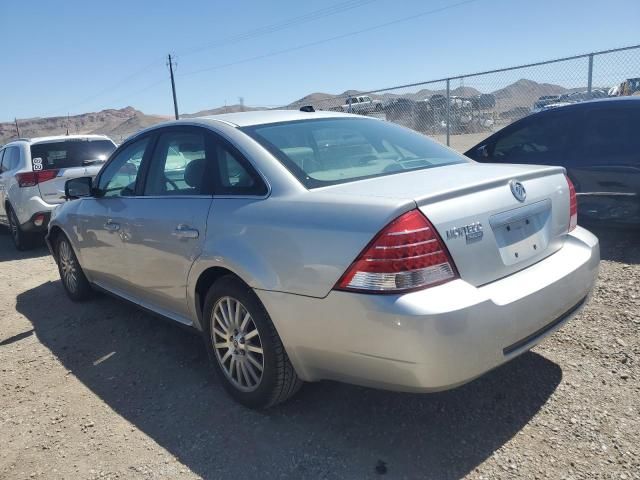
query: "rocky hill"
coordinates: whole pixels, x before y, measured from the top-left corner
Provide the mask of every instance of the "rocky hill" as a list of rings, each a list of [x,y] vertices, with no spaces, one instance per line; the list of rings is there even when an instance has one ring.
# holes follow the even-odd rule
[[[168,116],[146,114],[132,107],[127,107],[122,109],[110,109],[66,117],[57,117],[22,119],[18,121],[20,128],[20,134],[24,137],[55,135],[82,133],[94,133],[110,135],[116,142],[121,142],[124,138],[141,129],[172,118]],[[530,107],[541,95],[558,95],[572,90],[558,85],[537,82],[526,79],[521,79],[492,93],[496,98],[496,111],[503,112],[516,108]],[[307,95],[283,107],[297,109],[304,105],[312,105],[319,109],[329,109],[344,104],[347,97],[362,94],[357,90],[348,90],[338,95],[318,92]],[[388,102],[401,97],[416,101],[424,100],[435,94],[447,94],[444,89],[422,89],[416,91],[396,92],[392,91],[379,94],[370,94],[373,98]],[[256,110],[261,108],[238,105],[230,105],[201,111],[191,114],[183,114],[182,118],[189,118],[248,110]],[[0,144],[16,137],[16,130],[13,122],[0,123]],[[451,90],[451,96],[470,97],[481,93],[473,87],[460,86]]]
[[[71,134],[106,134],[118,141],[136,131],[159,122],[169,119],[170,117],[155,115],[147,115],[131,107],[120,109],[110,109],[66,117],[57,117],[18,119],[21,137],[31,137],[57,135],[64,135],[67,131]],[[0,123],[0,144],[16,137],[16,128],[13,122]]]

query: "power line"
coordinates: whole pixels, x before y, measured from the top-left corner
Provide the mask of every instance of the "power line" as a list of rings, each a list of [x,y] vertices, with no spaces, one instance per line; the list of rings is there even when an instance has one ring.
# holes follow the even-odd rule
[[[306,23],[360,7],[374,2],[378,0],[351,0],[293,17],[275,23],[260,27],[223,38],[207,44],[180,52],[181,57],[190,55],[205,50],[236,43],[249,39],[283,30],[292,27],[301,25]]]
[[[422,12],[362,29],[326,38],[316,41],[281,50],[276,51],[223,64],[216,65],[184,73],[178,76],[187,76],[224,68],[240,64],[247,63],[291,52],[319,45],[333,41],[365,33],[422,17],[438,13],[461,6],[480,1],[481,0],[465,0],[450,5]]]
[[[50,114],[54,114],[64,110],[72,110],[76,107],[89,102],[105,94],[117,89],[119,87],[134,78],[142,74],[147,72],[152,68],[160,65],[160,61],[156,59],[142,68],[137,70],[107,87],[90,96],[85,98],[66,107],[55,110],[52,110],[43,116],[49,116]]]
[[[223,38],[214,42],[184,51],[180,56],[185,56],[205,50],[242,41],[272,33],[294,26],[309,22],[318,19],[323,18],[372,3],[378,0],[350,0],[345,2],[340,3],[278,22]],[[149,69],[160,65],[160,59],[157,59],[118,81],[92,95],[70,105],[45,113],[44,116],[48,116],[59,112],[72,110],[76,107],[87,103],[112,91],[117,89],[134,78],[149,71]],[[156,85],[161,82],[157,82],[151,85]]]

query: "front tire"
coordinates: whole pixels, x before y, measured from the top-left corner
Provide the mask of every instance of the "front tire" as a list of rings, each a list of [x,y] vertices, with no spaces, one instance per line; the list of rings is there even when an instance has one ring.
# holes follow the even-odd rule
[[[205,341],[210,360],[226,391],[238,402],[250,408],[266,408],[285,401],[299,390],[302,384],[289,360],[283,345],[265,308],[252,290],[235,276],[229,275],[216,281],[207,294],[204,311]]]
[[[67,294],[71,300],[77,302],[86,300],[92,296],[92,290],[90,284],[85,276],[69,241],[66,236],[60,234],[56,241],[56,248],[58,268],[62,283]]]

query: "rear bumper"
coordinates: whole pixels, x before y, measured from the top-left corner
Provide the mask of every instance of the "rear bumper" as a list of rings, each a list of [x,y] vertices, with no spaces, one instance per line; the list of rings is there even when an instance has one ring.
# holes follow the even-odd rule
[[[51,212],[55,209],[58,204],[51,204],[46,202],[38,195],[34,195],[33,192],[28,192],[32,188],[23,188],[24,192],[20,191],[20,196],[10,198],[10,201],[21,225],[24,230],[29,230],[35,227],[42,231],[46,231],[48,222],[50,218]],[[37,214],[45,214],[47,223],[43,228],[38,227],[33,224],[33,220]]]
[[[51,215],[51,211],[35,212],[27,222],[21,224],[22,230],[29,233],[46,233],[48,228],[48,224],[50,220]]]
[[[454,387],[467,382],[527,351],[572,318],[586,302],[597,276],[599,261],[599,247],[597,238],[579,226],[569,235],[562,249],[538,263],[510,276],[480,287],[475,287],[460,279],[433,288],[401,295],[371,295],[334,291],[322,299],[265,291],[256,291],[269,312],[298,373],[304,380],[330,379],[395,390],[414,391],[436,391]]]

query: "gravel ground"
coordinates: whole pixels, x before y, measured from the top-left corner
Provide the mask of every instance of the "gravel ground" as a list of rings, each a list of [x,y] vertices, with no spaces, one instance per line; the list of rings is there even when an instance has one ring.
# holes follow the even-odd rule
[[[587,308],[567,326],[531,352],[469,384],[452,391],[429,395],[399,394],[327,382],[306,385],[292,401],[265,412],[249,411],[230,401],[209,371],[200,338],[182,329],[152,317],[124,303],[104,296],[83,304],[72,304],[63,293],[53,261],[43,248],[23,255],[15,252],[6,233],[0,231],[0,479],[61,478],[350,478],[527,478],[574,479],[585,478],[640,479],[640,334],[640,233],[595,231],[601,239],[603,260],[596,294]]]

